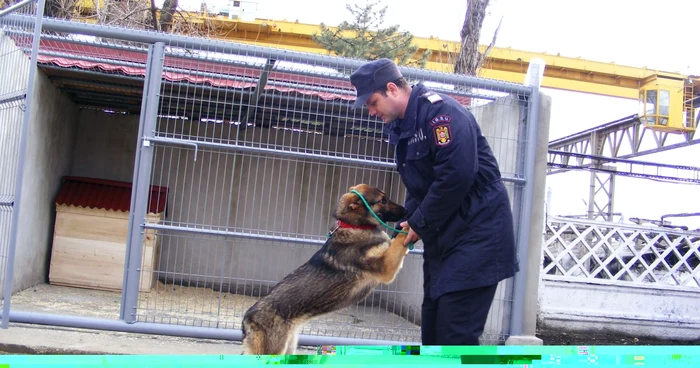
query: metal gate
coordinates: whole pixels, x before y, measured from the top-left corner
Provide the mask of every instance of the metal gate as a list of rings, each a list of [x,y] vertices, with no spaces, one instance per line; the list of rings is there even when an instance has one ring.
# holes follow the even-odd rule
[[[80,33],[82,38],[47,35],[50,45],[41,53],[89,65],[102,74],[118,73],[133,78],[145,76],[134,170],[129,230],[120,319],[132,325],[167,326],[171,335],[196,330],[198,335],[222,336],[212,331],[239,330],[243,312],[285,275],[306,261],[321,245],[334,220],[330,217],[340,195],[353,185],[364,182],[384,189],[395,201],[403,202],[406,192],[394,168],[393,151],[382,132],[383,124],[370,117],[367,111],[350,108],[355,95],[348,77],[363,61],[204,39],[47,19],[44,29],[65,34]],[[538,100],[536,87],[409,68],[402,69],[410,83],[420,82],[456,98],[475,114],[497,157],[512,200],[521,260],[527,251]],[[358,305],[308,323],[301,332],[300,343],[309,342],[308,335],[350,343],[420,342],[420,308],[422,297],[422,249],[419,242],[394,283],[383,286]],[[524,272],[500,284],[482,340],[491,344],[502,343],[520,325],[524,295],[515,293],[514,283],[524,283]],[[100,320],[102,328],[116,325]]]
[[[353,184],[368,183],[384,189],[396,200],[403,201],[405,191],[392,164],[393,150],[382,135],[382,123],[348,106],[355,94],[346,80],[360,61],[300,54],[289,57],[285,51],[200,40],[177,40],[155,44],[149,58],[150,76],[147,80],[138,163],[135,178],[135,220],[132,224],[128,274],[122,316],[127,322],[147,322],[238,329],[245,310],[285,275],[308,259],[323,241],[334,220],[330,216],[340,196]],[[527,87],[412,69],[404,69],[410,82],[425,81],[472,106],[499,157],[518,215],[523,208],[524,158],[526,151]],[[304,327],[301,334],[391,341],[420,342],[420,306],[422,295],[420,248],[408,257],[405,268],[394,284],[380,288],[359,305],[313,321]],[[512,305],[512,281],[502,284],[483,340],[498,344],[508,336]],[[167,188],[166,212],[157,215],[145,206],[163,207],[150,198],[154,188]],[[143,241],[144,232],[159,240],[157,255],[144,259]],[[158,280],[155,292],[138,292],[138,285],[145,278]]]
[[[41,31],[41,21],[33,23],[11,21],[0,23],[0,65],[14,65],[12,68],[0,68],[0,133],[0,279],[0,293],[2,300],[0,307],[2,311],[0,328],[8,327],[12,291],[13,269],[20,210],[25,152],[28,125],[30,116],[38,47]],[[33,17],[43,13],[44,1],[25,0],[0,11],[0,20],[12,13]],[[29,54],[22,49],[31,49]]]

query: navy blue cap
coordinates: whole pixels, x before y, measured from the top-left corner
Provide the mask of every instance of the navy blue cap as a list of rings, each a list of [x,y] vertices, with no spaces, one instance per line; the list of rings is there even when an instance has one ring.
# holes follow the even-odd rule
[[[373,93],[379,89],[385,87],[388,82],[392,82],[402,77],[402,75],[395,63],[389,59],[385,58],[381,58],[370,62],[357,69],[350,77],[351,83],[356,88],[357,97],[353,105],[354,109],[362,107]]]

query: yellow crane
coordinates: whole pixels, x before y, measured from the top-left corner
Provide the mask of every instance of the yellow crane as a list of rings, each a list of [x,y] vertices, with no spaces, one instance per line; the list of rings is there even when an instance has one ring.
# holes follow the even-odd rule
[[[700,104],[700,78],[696,76],[687,76],[677,73],[661,71],[549,54],[524,51],[510,48],[492,47],[479,74],[480,77],[522,83],[531,59],[543,59],[546,65],[542,82],[544,87],[638,100],[640,104],[639,118],[647,129],[669,133],[692,133],[697,127],[696,109]],[[183,17],[176,17],[180,21],[186,21],[193,25],[213,25],[214,32],[208,37],[246,43],[276,47],[306,52],[328,54],[327,50],[312,40],[312,35],[320,31],[320,25],[269,19],[241,20],[230,14],[223,15],[198,12],[186,12]],[[420,47],[416,57],[431,50],[426,69],[452,73],[460,43],[432,38],[414,37],[414,44]],[[81,16],[95,15],[93,0],[82,0],[78,8]],[[84,18],[88,22],[94,22],[94,18]],[[483,52],[487,46],[481,46]]]

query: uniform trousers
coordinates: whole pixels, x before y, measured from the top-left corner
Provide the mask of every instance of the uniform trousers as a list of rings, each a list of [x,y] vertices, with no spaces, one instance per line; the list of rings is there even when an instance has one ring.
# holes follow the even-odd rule
[[[426,292],[422,305],[422,316],[421,331],[422,345],[479,345],[479,338],[483,332],[486,321],[498,284],[447,293],[433,301]]]

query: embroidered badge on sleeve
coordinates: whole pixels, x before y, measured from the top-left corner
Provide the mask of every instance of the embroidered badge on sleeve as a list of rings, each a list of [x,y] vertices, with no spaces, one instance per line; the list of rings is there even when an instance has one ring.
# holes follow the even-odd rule
[[[432,125],[449,123],[451,121],[451,117],[448,115],[439,115],[431,119],[430,124]]]
[[[451,140],[451,134],[450,130],[449,125],[442,125],[434,127],[434,131],[435,139],[437,146],[445,146],[449,144]]]

